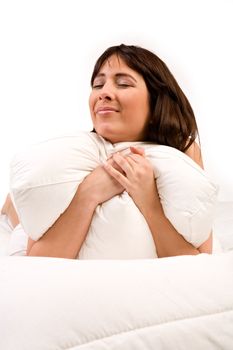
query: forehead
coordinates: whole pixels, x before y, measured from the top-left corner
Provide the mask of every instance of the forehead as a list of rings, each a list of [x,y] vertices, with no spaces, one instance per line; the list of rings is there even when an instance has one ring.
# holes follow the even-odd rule
[[[99,71],[97,74],[97,76],[102,75],[113,75],[119,73],[124,73],[129,74],[136,78],[144,80],[142,76],[136,71],[129,67],[125,61],[120,57],[116,55],[112,55],[104,62]]]

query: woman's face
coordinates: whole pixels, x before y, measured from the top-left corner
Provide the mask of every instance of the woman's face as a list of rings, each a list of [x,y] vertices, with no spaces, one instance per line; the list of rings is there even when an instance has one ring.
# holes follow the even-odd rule
[[[94,80],[91,95],[90,93],[89,104],[93,125],[97,133],[112,143],[127,141],[138,141],[143,140],[149,119],[149,94],[144,79],[139,73],[128,67],[126,63],[115,55],[113,55],[104,63]]]

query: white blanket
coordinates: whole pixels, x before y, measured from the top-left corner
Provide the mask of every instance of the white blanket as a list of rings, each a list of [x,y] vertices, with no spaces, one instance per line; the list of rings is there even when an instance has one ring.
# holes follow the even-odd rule
[[[105,350],[152,350],[157,349],[196,350],[233,349],[233,252],[211,255],[206,254],[159,259],[126,261],[117,260],[107,261],[79,260],[27,257],[9,257],[0,259],[0,349],[5,350]]]

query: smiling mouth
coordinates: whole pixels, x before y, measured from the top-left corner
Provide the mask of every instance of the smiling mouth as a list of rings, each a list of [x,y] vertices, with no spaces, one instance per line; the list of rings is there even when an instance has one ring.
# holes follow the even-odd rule
[[[102,105],[102,106],[97,107],[95,113],[98,114],[106,114],[115,112],[115,113],[119,111],[113,106]]]
[[[118,111],[116,109],[112,108],[105,107],[107,108],[98,108],[96,112],[96,114],[103,115],[113,113],[117,113]]]
[[[113,109],[104,109],[100,110],[97,110],[96,114],[105,115],[105,114],[116,113],[117,111]]]

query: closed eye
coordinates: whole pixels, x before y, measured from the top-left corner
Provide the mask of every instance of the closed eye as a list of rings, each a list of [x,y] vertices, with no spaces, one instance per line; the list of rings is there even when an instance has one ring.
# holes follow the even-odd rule
[[[129,84],[121,83],[116,84],[120,87],[124,88],[131,87],[131,85]],[[101,89],[102,88],[104,84],[96,84],[95,86],[94,84],[92,88],[95,89]]]
[[[99,89],[103,87],[103,84],[96,84],[95,86],[94,84],[92,88],[95,89]]]
[[[118,86],[125,88],[130,87],[132,86],[130,84],[118,83]]]

